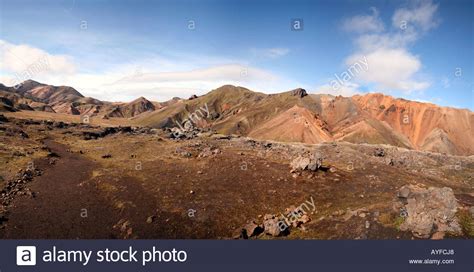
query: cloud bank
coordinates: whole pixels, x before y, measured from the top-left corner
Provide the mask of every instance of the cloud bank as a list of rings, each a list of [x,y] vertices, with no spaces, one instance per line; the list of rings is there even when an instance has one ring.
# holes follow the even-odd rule
[[[420,57],[410,52],[410,46],[414,43],[424,34],[438,25],[440,20],[436,16],[438,5],[434,4],[430,1],[414,1],[406,8],[401,8],[394,11],[392,18],[392,26],[387,31],[379,17],[379,13],[376,8],[371,8],[372,13],[369,15],[361,15],[346,19],[343,24],[344,30],[357,34],[354,41],[355,49],[353,53],[345,59],[345,65],[350,66],[356,61],[365,56],[369,64],[369,69],[358,74],[355,80],[363,84],[369,84],[375,86],[376,91],[386,91],[397,90],[406,93],[410,93],[416,91],[421,91],[429,87],[431,83],[421,78],[419,73],[422,68],[422,63]]]
[[[138,59],[133,62],[116,63],[113,67],[101,72],[90,72],[78,71],[78,65],[71,56],[51,54],[41,49],[28,45],[18,45],[0,40],[1,49],[0,68],[1,73],[0,82],[12,86],[30,78],[47,84],[72,86],[85,95],[104,100],[115,101],[129,101],[143,95],[152,100],[164,101],[176,96],[187,98],[193,94],[202,95],[215,88],[228,84],[244,86],[257,91],[274,92],[286,91],[300,84],[267,70],[252,66],[243,60],[239,62],[214,56],[190,56],[186,54],[180,54],[181,57],[157,55],[151,55],[146,58]],[[257,51],[263,57],[272,59],[282,57],[288,54],[289,50],[284,48],[270,48]]]

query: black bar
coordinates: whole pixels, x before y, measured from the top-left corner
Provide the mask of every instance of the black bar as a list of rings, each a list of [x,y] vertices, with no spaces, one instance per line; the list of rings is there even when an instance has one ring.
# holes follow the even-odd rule
[[[343,272],[352,271],[377,272],[444,271],[449,272],[474,271],[474,244],[472,240],[412,241],[407,240],[385,241],[368,240],[364,241],[321,241],[315,240],[301,241],[259,241],[227,240],[223,241],[209,240],[0,240],[0,272],[21,271],[82,271],[112,271],[116,272],[127,271],[226,271],[256,271],[263,272],[294,271],[298,269],[305,271]],[[52,251],[54,246],[58,250],[79,250],[92,251],[89,262],[85,267],[77,258],[77,263],[47,263],[42,260],[45,250]],[[131,246],[136,252],[137,262],[98,263],[96,259],[97,251],[108,249],[117,251],[128,250]],[[170,257],[164,251],[186,251],[186,260],[182,263],[176,258],[176,262],[149,262],[143,267],[143,251],[150,251],[154,248],[162,253],[163,258]],[[17,246],[36,246],[36,266],[16,266]],[[409,260],[427,260],[425,259],[455,263],[447,264],[409,264]]]

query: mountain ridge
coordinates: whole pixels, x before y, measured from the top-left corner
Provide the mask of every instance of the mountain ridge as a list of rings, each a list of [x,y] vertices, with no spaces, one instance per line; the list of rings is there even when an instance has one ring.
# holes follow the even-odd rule
[[[331,141],[344,141],[356,143],[388,144],[412,149],[461,155],[474,155],[474,115],[470,110],[439,106],[435,104],[397,98],[380,93],[371,93],[348,97],[308,93],[301,88],[275,94],[264,94],[240,86],[224,85],[200,96],[193,96],[188,99],[173,99],[163,102],[152,102],[142,96],[130,102],[108,102],[84,96],[72,87],[64,86],[52,86],[29,80],[16,89],[0,84],[1,110],[7,111],[24,110],[46,111],[103,118],[128,118],[134,125],[161,128],[170,128],[188,120],[189,116],[202,116],[193,125],[203,128],[209,128],[224,134],[234,134],[268,140],[287,142],[300,142],[313,144]],[[202,115],[192,115],[198,113]]]

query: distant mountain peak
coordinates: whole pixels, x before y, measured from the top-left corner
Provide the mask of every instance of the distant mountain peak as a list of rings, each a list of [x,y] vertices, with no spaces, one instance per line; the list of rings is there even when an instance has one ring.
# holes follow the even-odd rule
[[[303,98],[303,97],[308,95],[305,89],[301,88],[298,88],[291,91],[291,92],[293,96],[297,96],[298,97]]]
[[[150,102],[149,100],[142,96],[141,96],[136,99],[130,102],[130,104],[140,102]]]
[[[44,84],[43,84],[34,80],[30,79],[23,81],[22,84],[26,84],[41,85],[46,85]]]

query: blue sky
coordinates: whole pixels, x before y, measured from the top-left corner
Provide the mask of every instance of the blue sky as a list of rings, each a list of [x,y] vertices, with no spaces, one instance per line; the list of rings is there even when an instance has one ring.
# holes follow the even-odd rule
[[[434,1],[359,1],[352,0],[320,1],[135,1],[71,0],[49,1],[0,1],[0,37],[1,43],[0,81],[9,86],[28,77],[50,84],[72,86],[86,95],[108,100],[121,101],[130,100],[140,96],[162,101],[175,96],[186,97],[194,93],[203,94],[224,84],[242,85],[256,91],[271,93],[302,87],[314,92],[348,95],[369,92],[381,92],[399,97],[473,110],[473,2],[468,0]],[[294,32],[291,28],[292,19],[303,19],[303,30]]]

